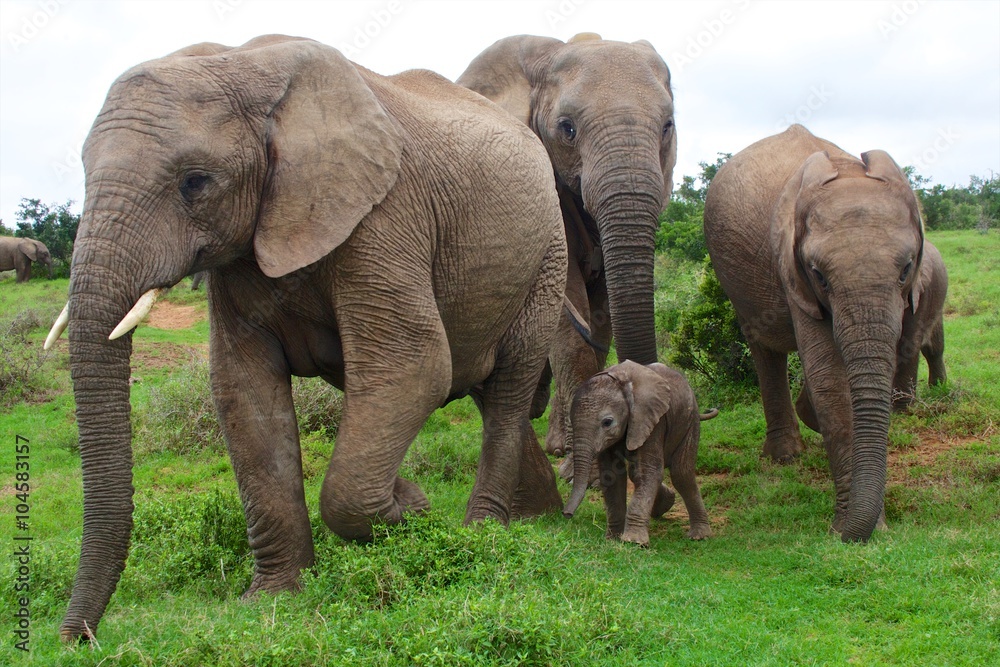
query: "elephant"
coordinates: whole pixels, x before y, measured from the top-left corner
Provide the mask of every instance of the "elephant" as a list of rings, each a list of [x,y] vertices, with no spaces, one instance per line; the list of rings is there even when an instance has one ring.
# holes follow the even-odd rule
[[[31,278],[31,262],[37,262],[46,266],[51,276],[51,256],[49,250],[42,242],[28,238],[0,237],[0,271],[15,270],[17,283],[23,283]]]
[[[582,502],[589,484],[592,462],[597,458],[607,517],[607,538],[648,546],[650,516],[659,517],[674,504],[674,494],[663,482],[664,469],[669,468],[672,483],[683,498],[689,517],[688,537],[694,540],[706,539],[712,533],[706,509],[697,484],[695,469],[700,433],[700,422],[716,417],[718,410],[700,415],[694,393],[682,373],[659,363],[644,365],[627,360],[587,379],[575,393],[571,408],[575,472],[572,491],[563,513],[571,518]],[[636,487],[631,501],[626,505],[627,482],[626,473]]]
[[[786,355],[797,350],[802,363],[808,401],[823,439],[837,493],[832,528],[845,541],[868,541],[877,525],[883,528],[888,433],[892,388],[905,310],[920,313],[919,279],[924,242],[917,200],[900,168],[884,150],[864,152],[860,160],[797,124],[780,133],[757,142],[735,155],[719,171],[708,188],[704,216],[705,236],[713,267],[734,308],[757,372],[767,426],[763,454],[777,461],[789,461],[804,449],[789,391]]]
[[[567,294],[593,333],[594,347],[578,337],[569,318],[562,318],[545,379],[554,376],[556,385],[546,439],[547,452],[560,455],[571,441],[569,407],[577,386],[604,366],[613,334],[618,359],[649,363],[657,362],[653,294],[654,245],[660,215],[670,198],[677,145],[671,77],[667,66],[649,42],[621,43],[586,32],[565,43],[557,39],[525,35],[502,38],[477,56],[456,81],[498,103],[539,135],[553,163],[567,237],[569,257]]]
[[[915,396],[918,364],[921,351],[927,362],[929,370],[928,385],[933,386],[943,384],[948,380],[943,360],[944,346],[943,310],[947,292],[948,278],[945,265],[938,249],[931,242],[924,240],[923,255],[917,286],[921,308],[915,313],[910,310],[904,311],[901,336],[897,351],[897,365],[893,385],[893,410],[906,411]]]
[[[432,410],[472,391],[484,417],[481,459],[464,520],[500,520],[562,509],[555,475],[531,428],[528,413],[560,317],[565,286],[566,242],[550,164],[537,138],[497,106],[431,72],[416,69],[386,78],[348,61],[339,51],[309,39],[265,35],[236,48],[201,43],[129,69],[114,82],[84,144],[85,201],[73,258],[68,303],[46,342],[49,346],[68,325],[84,489],[84,522],[80,561],[61,633],[64,639],[91,638],[124,569],[132,518],[132,462],[128,380],[132,330],[158,293],[197,271],[208,271],[211,387],[243,505],[255,567],[248,594],[298,589],[299,574],[314,561],[290,376],[319,376],[344,391],[346,404],[320,494],[321,519],[346,540],[370,540],[373,522],[396,523],[429,505],[419,486],[396,475],[407,449]]]
[[[202,282],[204,281],[206,272],[204,271],[200,271],[192,275],[191,290],[194,291],[198,290]]]

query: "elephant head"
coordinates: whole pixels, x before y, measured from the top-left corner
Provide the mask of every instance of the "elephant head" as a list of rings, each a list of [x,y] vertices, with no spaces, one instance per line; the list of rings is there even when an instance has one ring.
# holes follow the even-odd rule
[[[60,323],[69,322],[71,366],[77,409],[84,490],[84,525],[80,560],[71,599],[61,631],[65,639],[92,635],[124,568],[132,523],[132,469],[129,386],[132,319],[119,328],[127,334],[109,341],[109,334],[137,302],[197,271],[219,268],[238,260],[255,261],[266,276],[276,278],[315,262],[343,242],[362,218],[385,197],[400,171],[399,129],[382,108],[358,70],[336,50],[310,41],[269,35],[232,49],[213,44],[198,45],[132,68],[115,81],[83,147],[86,196],[73,258],[68,308]]]
[[[852,452],[850,497],[841,536],[846,541],[869,539],[883,510],[891,392],[904,309],[918,310],[920,299],[917,277],[920,273],[923,243],[923,231],[916,199],[898,165],[883,150],[862,154],[862,161],[841,157],[831,160],[827,152],[814,152],[785,184],[772,214],[771,241],[781,280],[790,303],[812,321],[830,319],[834,344],[840,352],[850,391]]]
[[[676,154],[673,99],[668,68],[649,42],[624,43],[604,40],[588,33],[566,43],[548,37],[518,36],[502,39],[478,56],[456,82],[491,99],[526,124],[540,137],[551,158],[564,207],[573,206],[587,233],[600,245],[608,290],[612,328],[619,358],[651,363],[656,361],[653,300],[653,257],[658,218],[670,197]]]
[[[32,262],[36,262],[45,266],[51,276],[51,255],[46,245],[39,241],[31,239],[23,239],[19,245],[20,251]]]

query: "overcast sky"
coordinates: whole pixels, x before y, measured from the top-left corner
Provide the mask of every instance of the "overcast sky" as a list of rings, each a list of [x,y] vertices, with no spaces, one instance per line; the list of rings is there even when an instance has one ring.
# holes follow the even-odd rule
[[[675,178],[699,173],[698,162],[714,160],[718,152],[734,152],[797,121],[854,154],[879,147],[936,183],[966,185],[970,176],[1000,172],[1000,1],[782,1],[726,0],[720,2],[591,0],[487,1],[385,0],[359,2],[239,0],[29,0],[0,2],[0,218],[12,228],[18,203],[23,196],[58,204],[72,198],[79,212],[84,194],[80,147],[112,81],[129,67],[199,41],[238,45],[259,34],[278,33],[309,37],[339,48],[353,60],[383,75],[418,67],[434,70],[454,81],[476,55],[500,37],[516,34],[546,35],[565,40],[580,32],[599,32],[605,39],[651,41],[673,72],[679,157]]]

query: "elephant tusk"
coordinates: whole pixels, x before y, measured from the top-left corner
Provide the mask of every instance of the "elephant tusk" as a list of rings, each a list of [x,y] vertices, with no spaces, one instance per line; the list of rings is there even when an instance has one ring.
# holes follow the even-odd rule
[[[148,291],[140,297],[133,307],[109,335],[109,340],[114,340],[120,337],[135,327],[149,312],[156,301],[163,292],[165,288],[155,288]]]
[[[54,323],[43,345],[43,350],[49,350],[61,336],[67,327],[69,319],[68,312],[69,305],[68,301]]]

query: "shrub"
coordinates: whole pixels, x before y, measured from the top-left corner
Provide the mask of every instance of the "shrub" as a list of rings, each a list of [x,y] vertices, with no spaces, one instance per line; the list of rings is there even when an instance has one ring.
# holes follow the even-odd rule
[[[699,288],[699,296],[689,308],[681,314],[677,332],[671,338],[672,345],[671,362],[682,368],[698,372],[715,385],[730,385],[740,388],[752,388],[756,386],[756,375],[750,353],[737,321],[735,312],[723,290],[707,258],[705,258]]]
[[[21,312],[8,322],[0,324],[0,405],[7,407],[29,399],[43,389],[45,380],[41,370],[49,356],[40,345],[28,339],[27,333],[43,325],[41,316],[35,310],[26,310]]]

